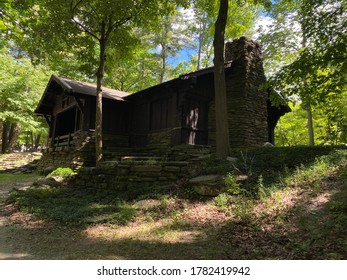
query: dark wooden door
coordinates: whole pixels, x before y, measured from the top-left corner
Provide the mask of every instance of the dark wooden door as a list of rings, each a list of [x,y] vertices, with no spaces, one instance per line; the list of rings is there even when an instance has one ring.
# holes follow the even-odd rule
[[[182,132],[182,143],[190,144],[195,145],[206,145],[208,140],[208,133],[207,135],[208,127],[208,102],[194,98],[188,98],[183,107]]]

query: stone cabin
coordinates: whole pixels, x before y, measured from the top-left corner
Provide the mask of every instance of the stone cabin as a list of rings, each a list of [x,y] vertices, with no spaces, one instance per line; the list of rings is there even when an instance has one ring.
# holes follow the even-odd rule
[[[142,150],[158,148],[162,152],[166,148],[184,144],[200,146],[214,146],[216,126],[215,121],[214,86],[213,82],[214,76],[213,67],[182,75],[175,79],[151,87],[132,94],[108,88],[103,88],[103,119],[104,149],[105,153],[120,150],[131,154],[131,149]],[[262,86],[266,80],[263,69],[261,52],[259,44],[244,37],[226,44],[226,58],[225,69],[227,92],[229,131],[231,147],[261,146],[266,142],[274,143],[274,130],[279,118],[288,111],[288,106],[275,107],[271,106],[268,96],[268,91]],[[37,114],[45,117],[49,125],[49,145],[48,154],[55,153],[55,159],[58,151],[82,151],[84,146],[92,142],[95,125],[95,85],[52,75],[35,112]]]

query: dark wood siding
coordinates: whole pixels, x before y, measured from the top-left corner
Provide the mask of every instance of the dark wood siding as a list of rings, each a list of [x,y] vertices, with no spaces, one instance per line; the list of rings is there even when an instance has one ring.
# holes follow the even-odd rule
[[[167,99],[160,99],[162,100],[157,100],[151,103],[151,124],[150,129],[153,130],[158,130],[168,128],[169,106],[169,100]]]
[[[130,141],[130,145],[134,147],[142,147],[147,145],[148,135],[150,123],[150,118],[149,120],[150,112],[150,103],[145,101],[134,105],[133,110],[130,135],[131,133]]]
[[[128,105],[124,102],[117,102],[105,99],[103,101],[103,129],[104,133],[113,134],[120,134],[124,135],[129,133],[130,113],[130,109]]]

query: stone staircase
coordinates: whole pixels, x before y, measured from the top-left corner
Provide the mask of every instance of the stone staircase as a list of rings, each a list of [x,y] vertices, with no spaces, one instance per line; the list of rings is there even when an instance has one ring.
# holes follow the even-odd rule
[[[8,154],[4,154],[0,155],[0,173],[12,172],[13,173],[32,173],[36,168],[38,160],[41,158],[42,154],[40,153],[12,153]]]
[[[84,167],[80,169],[74,180],[74,184],[78,186],[109,188],[118,188],[131,185],[141,187],[146,184],[166,184],[174,182],[182,178],[186,178],[194,176],[194,171],[199,168],[200,161],[208,159],[211,155],[211,151],[210,147],[204,146],[198,146],[183,145],[172,147],[164,153],[157,149],[148,148],[134,149],[119,149],[112,151],[104,151],[104,161],[97,167]]]

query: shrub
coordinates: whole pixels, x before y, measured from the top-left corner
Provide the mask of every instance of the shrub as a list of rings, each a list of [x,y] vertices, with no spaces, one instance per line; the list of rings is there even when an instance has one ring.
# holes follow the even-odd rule
[[[60,167],[56,169],[46,176],[49,177],[55,177],[53,176],[65,178],[69,177],[74,174],[74,171],[70,168],[66,168]]]
[[[227,191],[231,194],[237,195],[238,193],[239,195],[242,190],[240,187],[240,184],[236,182],[232,173],[228,172],[226,178],[225,176],[224,182],[227,187]]]

